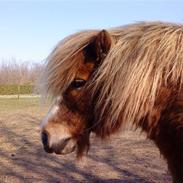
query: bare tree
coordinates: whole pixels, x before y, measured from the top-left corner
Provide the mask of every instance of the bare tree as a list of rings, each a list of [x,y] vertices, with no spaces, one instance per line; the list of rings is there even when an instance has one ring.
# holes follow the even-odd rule
[[[0,84],[3,85],[17,84],[18,88],[18,91],[20,91],[20,85],[25,84],[29,84],[34,85],[36,82],[39,76],[39,75],[43,69],[43,64],[39,63],[25,62],[19,62],[15,59],[13,58],[10,60],[5,60],[1,62],[0,67]]]
[[[42,70],[43,70],[43,65],[39,63],[19,62],[15,59],[10,59],[12,60],[7,60],[2,62],[0,65],[0,84],[23,84],[27,83],[34,84]]]

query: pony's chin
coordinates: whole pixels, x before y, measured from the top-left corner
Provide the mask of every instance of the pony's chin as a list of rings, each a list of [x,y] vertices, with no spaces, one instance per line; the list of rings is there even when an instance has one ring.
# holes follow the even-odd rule
[[[68,148],[67,147],[63,149],[59,149],[59,148],[55,150],[53,150],[54,153],[60,155],[64,155],[69,154],[73,152],[75,152],[76,146],[72,146],[74,147]]]
[[[74,139],[70,138],[66,139],[65,139],[61,141],[57,144],[54,144],[51,148],[50,153],[53,153],[62,155],[69,154],[75,151],[76,147],[76,141]]]

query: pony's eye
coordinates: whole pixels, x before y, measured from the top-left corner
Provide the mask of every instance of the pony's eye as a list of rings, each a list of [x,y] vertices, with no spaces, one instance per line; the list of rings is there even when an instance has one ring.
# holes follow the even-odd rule
[[[72,81],[71,86],[73,88],[80,88],[85,85],[86,81],[87,80],[79,79],[74,79],[76,80]]]

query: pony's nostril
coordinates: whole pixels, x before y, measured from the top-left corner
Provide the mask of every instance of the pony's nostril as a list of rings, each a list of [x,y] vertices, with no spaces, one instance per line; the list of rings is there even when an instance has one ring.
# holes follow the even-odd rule
[[[41,137],[43,145],[48,147],[48,134],[46,132],[42,132]]]
[[[49,153],[52,153],[53,151],[53,149],[49,147],[49,141],[47,132],[43,131],[41,134],[41,138],[44,148],[45,151]]]

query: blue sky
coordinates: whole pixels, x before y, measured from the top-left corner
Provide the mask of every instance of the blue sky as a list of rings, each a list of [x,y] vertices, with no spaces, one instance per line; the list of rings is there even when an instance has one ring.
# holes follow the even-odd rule
[[[32,62],[40,62],[44,60],[59,40],[70,34],[84,29],[95,28],[106,28],[113,27],[136,22],[139,21],[154,21],[158,20],[172,22],[183,23],[183,0],[108,0],[87,0],[79,1],[75,0],[55,1],[34,1],[36,0],[28,1],[1,1],[0,2],[0,62],[14,58],[19,62],[23,62],[27,61]]]

